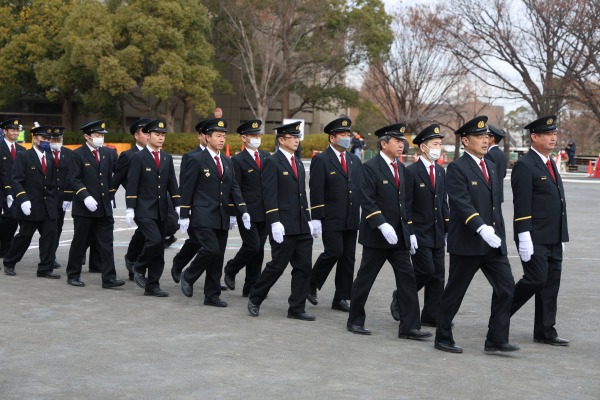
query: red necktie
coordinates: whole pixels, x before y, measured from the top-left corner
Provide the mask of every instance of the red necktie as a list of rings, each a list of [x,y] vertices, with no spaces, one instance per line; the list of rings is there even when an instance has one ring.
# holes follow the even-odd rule
[[[160,165],[159,152],[157,151],[153,151],[154,159],[156,165],[158,169],[160,169]]]
[[[292,169],[296,177],[297,179],[298,177],[298,173],[297,168],[294,157],[293,155],[291,158],[291,163]]]
[[[261,164],[259,156],[259,153],[256,151],[255,150],[254,156],[255,164],[256,162],[259,172],[261,169]]]
[[[94,150],[92,151],[97,162],[99,165],[99,161],[98,150]]]
[[[59,152],[57,151],[52,152],[54,153],[54,158],[56,166],[57,168],[59,165]]]
[[[435,188],[435,183],[434,170],[434,166],[433,164],[429,166],[430,172],[429,170],[429,175],[431,182],[433,188]]]
[[[398,167],[396,162],[392,162],[391,165],[393,166],[394,172],[394,176],[396,185],[399,189],[399,182]]]
[[[490,183],[490,180],[486,170],[486,168],[485,164],[483,160],[480,160],[480,165],[482,169],[483,174],[485,179],[489,186]]]
[[[348,174],[347,166],[345,160],[344,154],[343,151],[340,155],[341,161],[340,159],[341,165],[345,173]]]
[[[16,150],[14,144],[11,144],[11,155],[13,160],[17,159],[16,158]]]
[[[46,174],[46,165],[45,156],[43,153],[42,157],[41,162],[42,171],[45,176]]]
[[[222,177],[223,173],[222,174],[222,169],[219,156],[218,155],[214,157],[215,161],[216,161],[217,169],[219,173],[220,177]]]
[[[546,163],[546,165],[554,182],[556,182],[556,177],[550,160],[548,159]]]

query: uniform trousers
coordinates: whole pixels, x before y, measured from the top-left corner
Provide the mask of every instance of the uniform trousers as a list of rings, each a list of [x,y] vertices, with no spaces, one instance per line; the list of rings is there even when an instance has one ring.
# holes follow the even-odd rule
[[[514,280],[507,256],[502,254],[499,249],[491,249],[488,255],[482,256],[466,256],[450,254],[450,261],[448,281],[443,293],[438,318],[438,326],[436,332],[436,341],[447,344],[454,344],[451,327],[451,323],[458,311],[468,288],[476,272],[481,269],[493,289],[491,305],[491,311],[488,326],[487,340],[498,343],[507,343],[509,338],[510,316],[510,309],[513,301],[514,285]]]
[[[515,314],[535,293],[535,304],[534,339],[552,339],[558,336],[554,326],[556,322],[557,300],[560,284],[563,256],[562,243],[550,245],[534,245],[534,252],[529,262],[522,262],[524,274],[515,286],[514,295],[511,311],[511,315]]]
[[[146,291],[160,287],[159,282],[163,272],[165,263],[164,258],[165,225],[164,221],[148,218],[134,218],[144,240],[143,246],[139,255],[135,260],[133,270],[145,276],[147,270],[146,287]]]
[[[188,232],[189,238],[185,240],[185,241],[180,250],[173,259],[173,264],[172,268],[179,273],[181,273],[183,269],[196,256],[200,248],[200,244],[197,242],[195,240],[191,233],[191,228]]]
[[[334,301],[347,300],[351,298],[352,283],[354,276],[355,254],[356,248],[357,230],[347,230],[343,231],[325,231],[321,234],[324,247],[324,252],[319,255],[312,269],[311,280],[311,286],[321,289],[334,266],[337,262],[335,281],[335,288]]]
[[[0,230],[0,253],[3,257],[8,253],[11,246],[12,241],[15,234],[19,225],[17,219],[12,217],[14,208],[9,209],[9,214],[3,213],[0,217],[0,226],[2,227]]]
[[[391,264],[394,273],[400,309],[401,322],[401,331],[409,331],[413,329],[420,329],[419,310],[419,305],[414,272],[410,260],[409,250],[378,248],[363,246],[363,257],[356,278],[353,283],[348,324],[364,326],[366,318],[365,306],[371,289],[383,265],[387,261]]]
[[[204,290],[204,296],[210,299],[215,299],[220,297],[221,291],[220,278],[221,280],[223,260],[227,242],[228,234],[228,230],[208,228],[189,228],[188,232],[194,243],[202,243],[196,255],[190,266],[182,273],[182,278],[192,286],[206,270]]]
[[[313,239],[310,234],[301,234],[299,235],[285,235],[282,243],[278,243],[271,239],[270,241],[272,256],[272,260],[266,264],[261,274],[252,289],[249,295],[249,301],[256,305],[260,305],[267,296],[269,291],[283,273],[289,263],[292,267],[291,290],[291,294],[288,299],[289,308],[287,313],[296,314],[305,312],[306,297],[309,289],[312,259],[312,251]]]
[[[417,289],[418,292],[425,286],[424,303],[421,315],[421,322],[437,323],[438,319],[438,314],[445,281],[445,247],[434,248],[419,246],[414,255],[411,255],[412,264],[414,269]]]
[[[91,236],[93,236],[94,244],[97,250],[99,261],[94,261],[101,271],[103,283],[116,278],[113,243],[114,218],[112,216],[98,217],[86,217],[74,216],[74,234],[69,253],[67,268],[66,270],[68,279],[79,279],[82,268],[82,261]],[[94,253],[91,249],[90,254],[90,265]]]
[[[235,276],[242,268],[246,267],[246,275],[243,290],[243,295],[248,295],[250,290],[257,280],[260,275],[264,256],[264,248],[268,234],[265,222],[252,222],[250,230],[245,229],[241,217],[237,217],[240,235],[242,239],[242,246],[233,259],[228,261],[224,269],[225,274]]]
[[[57,216],[56,223],[57,227],[55,245],[55,254],[59,246],[60,238],[64,224],[64,220],[66,212],[62,209],[62,204],[61,207],[58,207],[57,212]]]
[[[55,247],[56,225],[56,219],[47,219],[40,221],[19,220],[19,224],[20,228],[18,233],[14,237],[8,253],[5,257],[3,262],[5,266],[14,268],[15,266],[22,258],[27,251],[34,235],[37,230],[40,234],[39,241],[39,251],[40,261],[38,264],[37,272],[53,272],[53,262],[55,258]]]
[[[140,255],[144,246],[145,238],[139,226],[138,227],[130,240],[126,254],[127,260],[131,262],[135,262]]]

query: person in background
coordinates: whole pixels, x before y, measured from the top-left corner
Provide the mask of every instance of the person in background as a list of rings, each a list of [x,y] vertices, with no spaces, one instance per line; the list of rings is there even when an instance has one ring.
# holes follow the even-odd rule
[[[576,145],[572,138],[571,140],[570,138],[565,149],[568,157],[568,164],[569,166],[573,166],[575,165]]]
[[[496,167],[496,177],[498,181],[498,187],[500,191],[500,198],[501,204],[504,200],[503,189],[504,181],[507,171],[507,161],[503,150],[499,146],[500,141],[504,140],[505,133],[501,130],[489,124],[488,151],[485,155],[484,158],[493,162]]]

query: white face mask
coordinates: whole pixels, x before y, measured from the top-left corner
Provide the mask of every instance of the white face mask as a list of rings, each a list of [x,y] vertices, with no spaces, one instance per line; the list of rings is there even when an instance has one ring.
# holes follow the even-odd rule
[[[351,139],[350,137],[343,137],[338,140],[337,145],[344,149],[348,149],[350,147]]]
[[[261,139],[259,138],[250,138],[249,141],[250,146],[251,146],[256,149],[260,147],[261,143]]]
[[[429,148],[429,158],[435,161],[439,159],[441,155],[441,149],[430,148],[428,147],[425,145],[428,149]]]
[[[62,144],[60,143],[51,143],[50,146],[51,150],[54,151],[60,151],[62,146]]]
[[[96,138],[92,138],[92,146],[97,149],[103,146],[104,142],[104,137],[94,137]]]

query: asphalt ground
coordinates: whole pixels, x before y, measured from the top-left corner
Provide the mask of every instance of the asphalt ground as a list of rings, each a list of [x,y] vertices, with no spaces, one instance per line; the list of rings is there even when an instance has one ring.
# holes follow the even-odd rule
[[[148,298],[132,281],[118,289],[102,289],[100,275],[88,273],[85,265],[82,277],[87,286],[81,289],[67,285],[64,270],[73,233],[71,218],[67,218],[57,258],[63,265],[61,280],[38,279],[35,275],[38,258],[37,238],[17,268],[15,278],[0,274],[0,399],[408,399],[600,399],[600,372],[600,245],[599,236],[600,181],[564,174],[571,241],[566,246],[556,328],[560,336],[571,340],[570,347],[555,347],[532,342],[533,302],[528,303],[512,318],[510,340],[521,346],[521,351],[505,355],[483,353],[492,289],[481,272],[476,275],[455,319],[454,337],[465,353],[452,355],[434,349],[432,339],[421,342],[397,338],[398,324],[390,317],[389,308],[394,281],[390,265],[384,265],[368,300],[366,327],[372,330],[373,336],[353,335],[345,330],[347,314],[329,309],[335,286],[331,275],[319,295],[319,306],[307,305],[307,311],[317,316],[315,323],[286,319],[290,286],[290,266],[263,302],[258,319],[247,315],[247,299],[241,296],[242,273],[237,277],[238,289],[221,293],[230,306],[222,309],[202,305],[203,278],[199,279],[193,299],[185,298],[170,276],[171,261],[187,236],[177,233],[178,240],[166,253],[166,266],[160,285],[172,295],[167,298]],[[123,258],[133,230],[124,223],[124,194],[121,188],[117,195],[118,207],[115,213],[115,258],[118,275],[127,278]],[[512,239],[512,198],[508,177],[505,183],[504,217],[507,222],[507,237]],[[514,243],[509,239],[509,257],[516,281],[523,273]],[[225,260],[232,258],[241,244],[237,229],[230,232]],[[323,247],[320,239],[315,239],[312,256],[315,261]],[[363,250],[358,245],[356,270]]]

